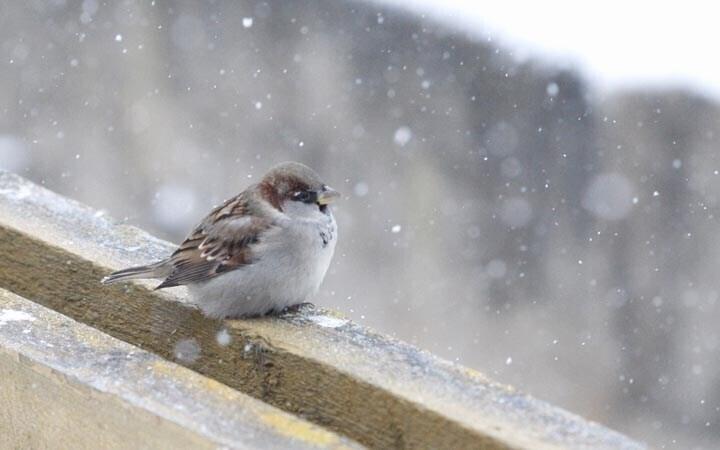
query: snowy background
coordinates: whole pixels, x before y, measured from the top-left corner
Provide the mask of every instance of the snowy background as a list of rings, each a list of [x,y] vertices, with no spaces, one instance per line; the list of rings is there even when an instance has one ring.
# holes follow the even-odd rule
[[[552,47],[553,42],[606,42],[606,54],[620,41],[613,33],[603,38],[600,27],[632,30],[632,17],[580,10],[580,25],[558,30],[546,42],[526,24],[542,11],[529,11],[515,27],[489,8],[487,26],[478,25],[484,11],[462,14],[468,2],[458,1],[438,13],[437,2],[417,1],[413,8],[380,2],[323,0],[275,1],[32,1],[0,4],[0,165],[177,243],[211,207],[256,181],[273,163],[290,159],[308,163],[346,196],[336,209],[341,234],[336,257],[316,303],[339,309],[362,323],[416,344],[659,447],[711,449],[720,445],[720,244],[717,215],[720,210],[720,106],[710,66],[717,57],[687,63],[680,46],[649,38],[640,30],[630,52],[610,61],[647,69],[617,80],[594,67],[605,65],[578,50]],[[686,71],[664,73],[650,63],[657,54]],[[690,38],[703,39],[702,24],[682,27]],[[659,16],[687,21],[693,18],[669,11]],[[562,23],[563,10],[549,11]]]

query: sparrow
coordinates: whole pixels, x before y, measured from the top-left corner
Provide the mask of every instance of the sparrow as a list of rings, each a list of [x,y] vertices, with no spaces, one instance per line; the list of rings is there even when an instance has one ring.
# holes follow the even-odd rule
[[[183,285],[187,287],[193,302],[207,316],[213,318],[230,318],[259,316],[280,312],[303,303],[317,291],[329,267],[337,240],[337,226],[329,204],[341,196],[338,192],[327,186],[311,168],[296,162],[285,162],[272,167],[259,182],[212,210],[192,231],[169,258],[148,265],[124,269],[113,273],[102,279],[104,285],[132,279],[162,279],[156,290]]]

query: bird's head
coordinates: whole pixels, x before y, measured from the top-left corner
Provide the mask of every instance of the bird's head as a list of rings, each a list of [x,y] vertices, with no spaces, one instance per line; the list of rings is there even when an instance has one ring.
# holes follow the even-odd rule
[[[271,168],[263,178],[260,184],[261,195],[276,208],[281,211],[298,210],[306,210],[307,206],[316,207],[323,213],[327,212],[329,204],[340,197],[339,193],[324,183],[315,171],[303,164],[296,162],[283,162]]]

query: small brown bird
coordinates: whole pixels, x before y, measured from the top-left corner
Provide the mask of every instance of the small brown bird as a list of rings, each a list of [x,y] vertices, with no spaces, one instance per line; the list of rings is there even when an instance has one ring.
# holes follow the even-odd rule
[[[113,273],[101,281],[106,284],[132,279],[152,278],[164,280],[156,289],[186,285],[194,301],[208,317],[220,318],[262,315],[280,311],[303,302],[316,293],[329,267],[337,239],[337,225],[328,204],[341,195],[326,185],[311,168],[296,162],[285,162],[275,166],[256,184],[214,209],[188,236],[174,253],[168,258],[153,264],[121,270]]]

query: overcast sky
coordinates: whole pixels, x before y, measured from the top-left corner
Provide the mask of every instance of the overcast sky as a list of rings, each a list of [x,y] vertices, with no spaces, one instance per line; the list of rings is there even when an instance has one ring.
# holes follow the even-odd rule
[[[576,67],[600,88],[639,85],[667,85],[688,87],[720,99],[720,2],[691,0],[662,2],[639,0],[606,0],[594,2],[563,0],[526,1],[516,0],[488,1],[478,0],[383,0],[388,3],[413,7],[425,13],[490,36],[519,55],[540,55],[562,65]]]

